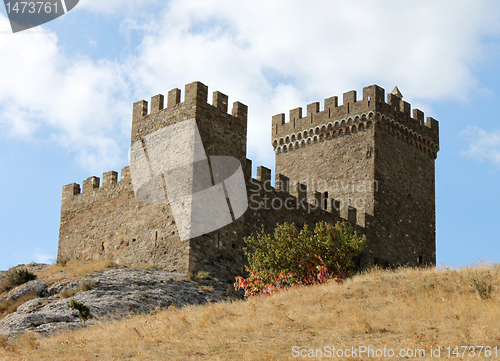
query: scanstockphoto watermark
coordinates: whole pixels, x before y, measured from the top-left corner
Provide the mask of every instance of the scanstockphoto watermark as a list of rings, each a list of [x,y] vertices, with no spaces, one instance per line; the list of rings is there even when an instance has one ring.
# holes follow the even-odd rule
[[[291,210],[296,209],[305,209],[310,213],[319,208],[326,210],[334,210],[339,211],[348,207],[353,207],[359,209],[366,209],[368,196],[378,191],[378,182],[369,180],[341,179],[336,179],[329,181],[310,179],[305,179],[301,181],[278,180],[275,188],[271,187],[270,179],[263,182],[251,179],[251,187],[248,189],[249,193],[249,208],[253,210],[266,209],[278,210],[283,209]],[[322,192],[317,192],[313,198],[305,196],[310,189],[318,190],[316,189],[329,190]],[[343,196],[332,197],[333,194],[342,194]]]
[[[380,358],[382,357],[386,358],[401,357],[413,357],[417,358],[426,356],[426,349],[403,349],[395,350],[391,348],[373,348],[369,346],[362,346],[342,348],[343,347],[326,346],[322,348],[302,348],[298,346],[292,346],[292,357],[299,358],[351,358],[374,357]]]
[[[79,0],[63,0],[41,1],[23,1],[3,0],[13,33],[19,32],[25,30],[38,26],[53,20],[65,14],[74,8],[78,4]]]
[[[322,348],[303,348],[296,346],[292,346],[292,357],[297,358],[354,358],[358,359],[363,357],[368,358],[420,358],[461,357],[476,358],[480,359],[485,358],[498,358],[498,346],[493,347],[489,346],[451,346],[443,347],[439,346],[428,349],[418,348],[404,348],[396,349],[384,347],[382,348],[376,348],[369,346],[362,345],[360,346],[342,347],[326,346]]]

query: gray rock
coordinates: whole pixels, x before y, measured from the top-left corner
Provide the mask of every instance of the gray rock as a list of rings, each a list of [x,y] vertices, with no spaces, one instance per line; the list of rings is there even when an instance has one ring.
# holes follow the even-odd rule
[[[10,291],[5,299],[7,301],[12,301],[17,300],[25,296],[31,295],[38,296],[43,296],[43,295],[47,288],[46,283],[34,280],[26,283],[17,287]]]
[[[34,283],[26,288],[38,291],[48,297],[42,297],[31,300],[18,307],[17,311],[0,320],[0,334],[9,337],[29,331],[41,334],[48,334],[76,329],[83,326],[78,317],[78,312],[67,307],[72,299],[89,306],[90,312],[93,317],[84,324],[90,325],[105,319],[109,320],[123,318],[134,314],[149,313],[153,310],[167,308],[172,305],[178,308],[188,305],[194,305],[230,299],[228,290],[231,286],[212,280],[199,280],[187,281],[185,275],[158,270],[126,269],[113,269],[88,276],[78,281],[62,280],[48,287],[42,281],[35,287]],[[66,291],[73,296],[65,299],[61,297],[69,295]]]

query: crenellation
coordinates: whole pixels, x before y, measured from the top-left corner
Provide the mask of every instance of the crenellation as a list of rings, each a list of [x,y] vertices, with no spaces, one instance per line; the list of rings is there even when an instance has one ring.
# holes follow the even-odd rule
[[[245,158],[245,159],[242,164],[242,166],[245,178],[248,182],[252,177],[252,160]]]
[[[306,202],[307,202],[307,185],[299,182],[295,183],[294,191],[292,195],[294,195],[299,203]]]
[[[324,208],[323,205],[323,193],[316,191],[313,192],[314,205],[322,209]]]
[[[284,113],[273,116],[272,144],[277,153],[295,151],[299,148],[334,139],[338,136],[351,135],[360,131],[368,131],[376,123],[386,124],[390,126],[397,125],[393,134],[397,135],[401,132],[397,127],[404,129],[405,135],[401,138],[411,144],[418,142],[418,134],[436,144],[438,143],[438,131],[430,130],[431,126],[423,127],[423,115],[418,109],[413,111],[413,119],[410,115],[412,106],[407,102],[402,100],[402,95],[397,88],[387,95],[388,103],[383,102],[384,89],[376,85],[363,88],[363,99],[352,103],[355,98],[353,91],[345,93],[346,103],[340,106],[333,107],[327,105],[336,105],[335,97],[325,99],[325,107],[324,111],[319,111],[317,103],[308,104],[308,116],[298,118],[302,115],[300,108],[290,110],[290,121],[286,123]],[[437,127],[438,123],[436,120],[433,124]],[[311,125],[315,131],[311,134]]]
[[[307,105],[307,116],[311,118],[312,121],[313,114],[314,115],[318,113],[319,113],[319,102],[314,102],[312,103]]]
[[[117,184],[118,177],[118,173],[115,171],[109,171],[103,174],[103,185],[102,183],[103,188],[113,186]]]
[[[238,101],[237,101],[233,103],[232,112],[232,116],[242,119],[245,123],[247,121],[248,107],[248,106]]]
[[[427,117],[427,120],[424,125],[434,131],[434,135],[437,136],[439,133],[439,122],[433,118],[431,117]],[[423,118],[423,113],[422,116]]]
[[[382,88],[376,85],[372,85],[363,88],[363,99],[367,104],[368,106],[378,104],[384,103],[385,97],[385,90]]]
[[[178,104],[180,104],[181,96],[181,90],[177,88],[174,88],[168,92],[167,99],[167,109],[170,109],[174,107]]]
[[[421,126],[425,125],[424,124],[424,112],[418,109],[413,109],[413,116],[412,118],[417,121],[417,123]]]
[[[155,114],[159,112],[164,109],[164,96],[161,94],[159,94],[152,97],[151,98],[151,109],[150,114]]]
[[[279,113],[281,114],[274,115],[272,118],[272,130],[273,128],[272,137],[277,136],[281,126],[285,124],[285,114],[283,113]]]
[[[397,95],[390,93],[388,93],[387,96],[387,103],[394,112],[396,112],[400,111],[400,103],[402,99]]]
[[[140,100],[140,101],[134,103],[133,106],[133,119],[139,119],[147,115],[148,115],[148,102],[144,100]]]
[[[338,98],[337,96],[334,96],[324,99],[324,107],[325,111],[328,111],[329,118],[331,110],[337,107],[338,107]]]
[[[351,90],[351,91],[343,93],[343,107],[346,108],[347,108],[347,112],[349,112],[349,105],[352,104],[356,103],[357,99],[357,93],[355,90]]]
[[[62,196],[63,202],[66,200],[70,199],[74,196],[81,193],[81,189],[79,184],[75,183],[73,183],[63,186]]]
[[[227,113],[228,109],[228,96],[218,91],[214,91],[216,92],[213,92],[213,98],[212,105],[217,108],[223,112]]]
[[[83,193],[91,193],[94,189],[98,189],[100,185],[100,178],[95,176],[92,176],[83,181],[82,192]]]
[[[302,107],[300,107],[290,110],[289,115],[289,123],[293,123],[302,118]]]
[[[198,81],[196,81],[185,85],[185,96],[184,103],[189,104],[193,103],[197,105],[199,104],[203,104],[207,103],[208,99],[208,87],[204,84]]]
[[[278,191],[289,193],[290,191],[290,179],[287,177],[281,174],[277,174],[275,182],[275,186]]]
[[[341,208],[342,206],[340,201],[335,199],[331,199],[330,205],[330,211],[334,216],[339,217],[341,216]]]
[[[411,117],[411,104],[405,101],[401,101],[400,104],[400,109],[398,109],[402,112],[405,119],[410,119]]]
[[[128,166],[124,166],[126,167],[122,167],[120,175],[120,183],[131,183],[130,167]]]
[[[268,168],[263,166],[258,166],[257,169],[257,177],[256,179],[264,184],[269,187],[271,184],[271,169]]]

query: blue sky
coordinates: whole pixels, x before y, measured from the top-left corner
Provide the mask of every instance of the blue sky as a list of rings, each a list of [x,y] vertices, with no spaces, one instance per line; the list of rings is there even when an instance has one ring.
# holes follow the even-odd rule
[[[32,261],[47,262],[56,257],[62,186],[111,170],[119,170],[128,163],[132,103],[197,80],[228,95],[230,102],[238,100],[249,106],[248,156],[255,165],[275,166],[270,140],[271,116],[354,89],[360,94],[364,86],[378,84],[389,92],[397,84],[407,102],[440,121],[440,150],[436,163],[437,258],[439,264],[450,266],[466,265],[481,259],[500,261],[500,246],[496,228],[500,198],[500,128],[498,111],[500,104],[500,3],[496,1],[318,1],[293,1],[288,0],[243,2],[202,0],[167,1],[81,0],[78,6],[66,15],[39,27],[12,35],[3,6],[0,13],[0,269]]]

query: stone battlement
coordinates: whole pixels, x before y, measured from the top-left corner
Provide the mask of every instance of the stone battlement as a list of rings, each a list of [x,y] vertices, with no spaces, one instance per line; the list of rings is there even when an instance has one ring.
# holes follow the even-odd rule
[[[355,90],[343,94],[343,104],[339,105],[337,96],[331,97],[324,100],[324,110],[320,111],[319,101],[307,105],[307,114],[303,116],[301,107],[290,110],[288,123],[283,112],[272,117],[272,143],[276,152],[286,151],[296,149],[316,142],[365,130],[373,126],[374,122],[382,122],[394,129],[394,135],[401,134],[403,138],[407,136],[409,142],[414,142],[416,147],[420,146],[435,155],[439,148],[439,135],[438,121],[430,117],[424,123],[424,113],[418,109],[411,110],[411,105],[403,100],[400,93],[396,94],[391,93],[387,94],[387,102],[384,101],[385,90],[377,85],[371,85],[363,89],[363,98],[358,100]]]
[[[332,222],[342,221],[346,221],[350,223],[354,226],[360,226],[356,229],[362,232],[365,227],[366,213],[361,213],[352,205],[346,203],[345,201],[327,197],[324,193],[318,191],[314,188],[309,190],[307,184],[292,180],[281,174],[276,175],[277,181],[274,188],[271,184],[271,169],[261,166],[257,166],[257,177],[251,179],[250,184],[257,185],[268,194],[270,193],[279,194],[279,198],[269,199],[269,207],[275,208],[302,209],[309,211],[314,210],[318,210],[332,214]],[[252,200],[252,187],[250,186],[249,190],[250,196]],[[258,202],[262,202],[261,197]],[[258,185],[255,181],[259,182]]]
[[[142,141],[145,136],[167,126],[190,119],[196,119],[198,127],[204,141],[205,149],[209,155],[232,155],[244,162],[246,151],[247,119],[248,107],[239,101],[233,103],[231,114],[228,113],[228,96],[218,91],[213,92],[212,104],[208,104],[208,87],[199,81],[185,85],[184,99],[181,103],[181,90],[176,88],[169,91],[167,97],[167,107],[164,109],[164,95],[160,94],[151,97],[151,108],[148,113],[148,102],[144,100],[133,103],[131,145],[138,141]],[[208,136],[214,128],[226,129],[228,137],[224,139]]]
[[[194,82],[189,84],[185,85],[185,97],[184,102],[181,102],[181,89],[175,88],[169,91],[167,97],[167,108],[164,107],[164,94],[158,94],[151,98],[151,107],[148,114],[148,102],[145,100],[141,100],[133,104],[133,118],[140,118],[149,115],[153,115],[165,110],[171,110],[177,106],[188,105],[193,105],[208,104],[208,87],[200,82]],[[223,112],[228,112],[228,96],[218,91],[213,92],[212,107],[216,108]],[[236,118],[247,118],[247,106],[237,101],[233,103],[231,115]]]
[[[130,171],[128,166],[121,169],[121,174],[120,181],[118,181],[118,173],[115,171],[111,171],[104,173],[102,179],[103,179],[102,188],[100,182],[100,178],[96,176],[92,176],[83,181],[81,186],[77,183],[73,183],[63,186],[62,199],[63,204],[64,202],[70,200],[76,196],[82,196],[93,195],[95,191],[104,188],[108,188],[119,185],[119,183],[130,183]]]

